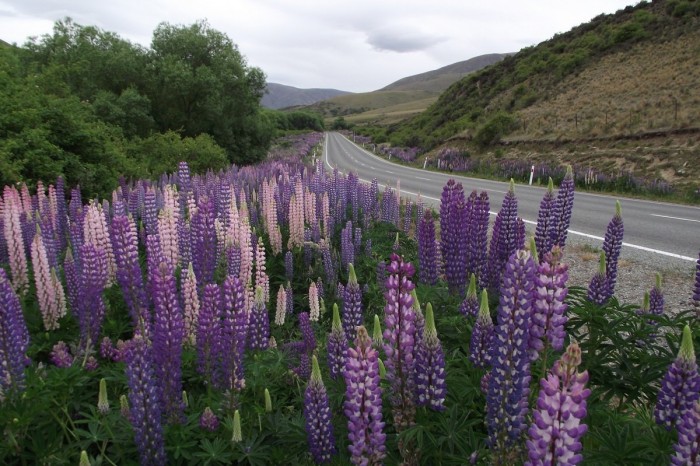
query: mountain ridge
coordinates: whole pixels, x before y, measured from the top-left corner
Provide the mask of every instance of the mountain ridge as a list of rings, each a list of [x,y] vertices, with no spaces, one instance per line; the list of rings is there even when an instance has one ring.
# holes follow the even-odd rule
[[[274,109],[280,109],[289,107],[304,106],[311,105],[319,101],[340,95],[350,94],[350,92],[336,89],[316,88],[312,88],[304,89],[278,83],[268,82],[266,86],[266,91],[261,100],[261,105],[267,108]]]

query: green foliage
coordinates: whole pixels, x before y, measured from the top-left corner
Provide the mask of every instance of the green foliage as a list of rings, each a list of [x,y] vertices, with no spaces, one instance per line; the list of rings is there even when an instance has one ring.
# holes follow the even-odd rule
[[[303,130],[310,131],[324,131],[324,125],[323,119],[320,114],[309,111],[301,111],[285,112],[277,110],[264,109],[263,112],[274,121],[275,129],[283,131],[294,130],[299,131]]]
[[[484,125],[479,128],[474,136],[474,141],[483,147],[492,145],[500,141],[502,137],[506,135],[516,127],[516,119],[510,114],[503,112],[499,112],[487,121]]]

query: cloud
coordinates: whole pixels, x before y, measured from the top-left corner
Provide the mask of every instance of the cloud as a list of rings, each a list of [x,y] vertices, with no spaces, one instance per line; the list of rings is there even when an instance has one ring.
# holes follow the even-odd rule
[[[411,28],[403,28],[399,30],[395,28],[383,28],[378,30],[367,32],[367,43],[377,50],[403,53],[421,51],[432,47],[446,40],[444,37],[426,34],[419,31],[411,30]]]

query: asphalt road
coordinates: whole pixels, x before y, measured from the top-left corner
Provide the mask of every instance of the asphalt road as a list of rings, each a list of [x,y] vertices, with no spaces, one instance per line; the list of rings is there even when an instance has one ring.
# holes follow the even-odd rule
[[[697,260],[700,249],[700,208],[689,206],[604,195],[576,192],[569,235],[572,240],[577,236],[602,243],[608,223],[615,212],[615,201],[620,199],[625,230],[623,247],[646,251],[658,256],[659,261],[687,262]],[[465,177],[452,173],[441,173],[399,165],[378,157],[356,145],[338,133],[326,133],[324,148],[324,162],[329,169],[337,167],[342,173],[353,172],[362,180],[369,182],[375,177],[382,187],[387,183],[395,189],[399,179],[401,195],[415,198],[419,192],[425,204],[438,208],[443,187],[450,178],[461,182],[467,194],[475,189],[479,191],[486,190],[489,195],[492,215],[499,210],[509,183]],[[521,184],[515,186],[519,214],[534,232],[539,204],[547,188]]]

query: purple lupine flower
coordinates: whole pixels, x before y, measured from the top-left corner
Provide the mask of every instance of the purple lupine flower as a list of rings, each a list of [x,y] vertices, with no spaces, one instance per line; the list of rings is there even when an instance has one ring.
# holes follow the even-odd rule
[[[660,273],[657,273],[656,276],[655,285],[649,293],[649,313],[655,315],[660,316],[664,314],[664,306],[665,302],[664,297],[662,286],[662,278]]]
[[[472,273],[470,279],[469,286],[465,298],[460,305],[459,310],[462,315],[473,318],[477,317],[479,310],[479,299],[477,294],[476,281],[476,275]]]
[[[514,181],[511,179],[510,187],[504,199],[500,210],[496,217],[493,229],[488,258],[489,267],[490,287],[497,290],[501,283],[501,276],[506,264],[509,260],[510,256],[517,250],[518,234],[518,219],[517,214],[518,202],[514,192]]]
[[[550,176],[547,190],[540,204],[535,234],[535,240],[536,248],[543,257],[551,248],[553,239],[550,234],[553,227],[553,223],[557,223],[559,219],[552,218],[552,212],[556,202],[553,192],[553,181]]]
[[[419,267],[419,278],[420,282],[430,285],[435,285],[438,278],[436,256],[436,249],[435,226],[431,211],[426,210],[424,215],[419,224],[418,229],[418,245]]]
[[[693,410],[700,397],[700,377],[696,360],[690,327],[686,325],[683,330],[682,339],[678,355],[669,367],[662,381],[658,396],[658,400],[655,407],[654,416],[657,423],[669,430],[675,426],[679,428],[683,418],[687,416],[689,411]]]
[[[413,204],[411,201],[407,201],[405,207],[404,211],[403,230],[406,235],[410,234],[409,233],[412,220],[413,208]]]
[[[129,418],[134,430],[134,438],[139,454],[140,463],[144,465],[167,465],[167,459],[165,451],[163,428],[161,421],[160,395],[156,381],[156,375],[151,346],[140,336],[135,336],[128,348],[126,374],[129,387]]]
[[[157,225],[158,227],[157,218],[156,193],[153,188],[149,188],[145,193],[144,202],[144,214],[143,221],[147,236],[153,235],[157,234]]]
[[[333,319],[332,328],[327,340],[327,346],[328,362],[331,378],[335,380],[338,376],[342,375],[342,371],[345,364],[345,353],[348,347],[348,341],[341,322],[337,304],[333,304]]]
[[[417,406],[426,406],[435,411],[445,411],[444,403],[447,393],[445,374],[445,358],[435,325],[434,320],[432,305],[427,303],[425,319],[426,323],[422,337],[416,345],[415,368],[416,391],[417,395],[416,402]]]
[[[210,384],[215,380],[216,360],[219,351],[221,336],[220,337],[219,314],[219,310],[221,307],[221,292],[217,284],[214,283],[205,285],[203,292],[203,296],[198,318],[196,339],[197,355],[197,370]]]
[[[487,267],[488,237],[488,233],[490,213],[490,206],[488,193],[484,191],[478,195],[476,191],[473,191],[468,200],[468,207],[467,230],[466,234],[467,240],[467,273],[476,275],[480,287],[484,288],[488,286]]]
[[[107,335],[101,340],[100,347],[100,356],[105,359],[113,360],[116,352],[116,349],[113,344],[111,339]]]
[[[246,345],[246,334],[248,319],[245,306],[245,288],[237,276],[227,276],[223,285],[222,305],[218,321],[220,338],[217,351],[221,369],[222,389],[241,391],[245,386],[243,358]]]
[[[285,314],[290,316],[294,314],[294,302],[293,289],[291,284],[288,280],[287,285],[285,290],[285,294],[286,304]]]
[[[132,319],[132,324],[136,332],[145,336],[150,335],[150,319],[148,301],[138,255],[138,238],[134,221],[126,216],[115,216],[112,220],[112,229],[111,233],[116,265],[117,265],[116,276],[126,304]]]
[[[425,327],[425,318],[421,309],[421,305],[416,292],[415,287],[411,292],[411,296],[413,300],[413,309],[415,313],[415,318],[414,322],[415,330],[415,341],[417,342],[423,338],[423,334]]]
[[[462,183],[456,183],[451,178],[443,189],[440,211],[441,219],[441,242],[442,256],[444,261],[445,275],[449,288],[452,293],[462,292],[466,282],[467,252],[467,237],[464,233],[467,228],[467,211]]]
[[[197,210],[191,220],[192,261],[196,277],[199,285],[202,286],[213,281],[217,258],[216,254],[217,248],[216,228],[214,223],[215,217],[214,206],[211,200],[205,199],[199,203]]]
[[[248,348],[253,349],[267,349],[269,344],[270,328],[268,311],[265,302],[262,288],[258,286],[255,291],[255,300],[250,314],[249,323]]]
[[[293,254],[291,251],[287,251],[284,258],[285,274],[286,280],[291,282],[293,279],[294,270],[293,263]]]
[[[355,258],[354,250],[353,231],[353,226],[351,221],[348,221],[345,228],[342,229],[341,234],[341,260],[342,264],[346,269],[348,266],[348,264],[353,263]]]
[[[491,317],[489,308],[487,290],[483,289],[481,295],[481,302],[477,318],[471,334],[469,360],[473,363],[475,367],[482,369],[487,369],[491,363],[491,349],[494,330],[494,325]]]
[[[98,343],[98,339],[106,311],[105,303],[102,294],[107,282],[108,275],[107,264],[107,256],[104,250],[86,242],[81,248],[80,254],[82,263],[82,270],[79,285],[78,312],[78,322],[80,327],[82,343],[85,349]]]
[[[357,281],[355,271],[352,263],[348,263],[349,277],[347,285],[343,288],[342,299],[342,320],[345,333],[350,340],[354,339],[357,326],[362,325],[363,321],[362,291]]]
[[[698,464],[698,458],[700,458],[700,402],[695,402],[690,410],[686,411],[683,417],[677,422],[678,436],[678,441],[674,446],[675,451],[671,458],[671,465],[682,466],[693,465]]]
[[[213,432],[217,430],[219,426],[219,421],[217,417],[211,409],[211,408],[207,406],[204,411],[200,418],[199,424],[201,428],[208,431]]]
[[[300,379],[305,380],[309,379],[311,372],[311,361],[310,356],[308,352],[303,351],[299,355],[299,366],[292,368],[292,370]]]
[[[530,317],[535,288],[536,267],[529,251],[519,250],[511,255],[503,272],[497,324],[495,328],[491,353],[492,369],[488,387],[486,413],[487,426],[489,437],[488,442],[491,448],[499,455],[506,454],[508,449],[517,443],[526,428],[525,419],[528,409],[529,384],[530,380],[530,360],[527,353]]]
[[[588,371],[578,373],[578,367],[581,362],[581,350],[574,341],[567,349],[560,359],[556,361],[552,370],[545,379],[541,379],[540,384],[541,388],[536,407],[533,413],[533,422],[529,429],[528,452],[528,460],[524,465],[531,466],[545,464],[558,464],[575,465],[582,461],[583,456],[579,453],[582,449],[581,438],[587,431],[587,426],[581,423],[587,412],[586,400],[590,394],[590,390],[584,387],[588,379]]]
[[[607,282],[607,288],[611,298],[614,292],[617,276],[617,266],[623,239],[624,229],[623,221],[621,215],[621,209],[620,202],[616,201],[616,213],[608,224],[602,249],[605,253],[606,265],[606,269],[605,274]]]
[[[572,213],[574,200],[574,183],[573,172],[571,166],[567,166],[566,174],[559,188],[555,202],[552,210],[550,236],[551,241],[550,247],[557,245],[564,249],[566,241]]]
[[[152,347],[156,374],[161,387],[161,399],[164,416],[172,422],[179,423],[184,419],[184,406],[182,400],[182,344],[184,337],[184,318],[179,302],[175,278],[169,263],[164,261],[159,264],[157,272],[151,279],[153,292],[154,314],[153,337]]]
[[[588,300],[595,304],[601,306],[608,302],[608,300],[613,296],[609,286],[609,282],[606,278],[605,274],[606,266],[605,253],[601,252],[598,272],[592,277],[588,290]]]
[[[343,373],[346,384],[345,400],[343,407],[345,415],[348,419],[348,435],[350,443],[349,448],[352,463],[356,465],[372,465],[381,464],[382,459],[386,456],[384,425],[382,421],[382,405],[378,357],[378,353],[371,345],[371,340],[364,326],[360,326],[357,331],[357,336],[355,340],[355,348],[349,347],[346,353],[346,361]]]
[[[414,357],[414,350],[416,330],[415,325],[416,318],[411,291],[415,288],[411,278],[415,272],[411,263],[407,263],[398,255],[392,254],[390,263],[387,267],[388,277],[386,281],[385,330],[384,330],[387,377],[391,385],[391,401],[393,409],[394,424],[399,432],[415,422]]]
[[[29,336],[18,296],[14,291],[11,283],[6,274],[5,270],[0,269],[0,404],[7,397],[12,397],[21,393],[25,386],[25,377],[24,368],[29,362],[26,354],[29,344]]]
[[[314,351],[316,347],[316,339],[313,328],[310,321],[310,316],[308,312],[304,312],[298,314],[299,325],[306,351],[310,353]]]
[[[535,293],[529,333],[529,353],[532,361],[537,360],[541,352],[548,346],[557,351],[562,349],[566,335],[564,327],[567,321],[566,312],[567,306],[564,301],[568,293],[566,283],[568,279],[568,266],[560,262],[562,251],[560,247],[555,245],[550,252],[545,253],[542,261],[536,261],[537,272],[535,280]],[[533,241],[531,247],[532,251],[537,252]]]
[[[306,388],[304,398],[304,410],[305,424],[309,446],[312,455],[315,463],[320,464],[329,462],[336,451],[333,431],[333,427],[331,422],[332,416],[327,392],[323,382],[318,362],[316,356],[313,356],[311,377]]]
[[[60,368],[67,368],[71,366],[74,362],[74,358],[70,351],[69,346],[62,340],[57,343],[53,345],[52,350],[49,357],[50,361],[55,365]]]

